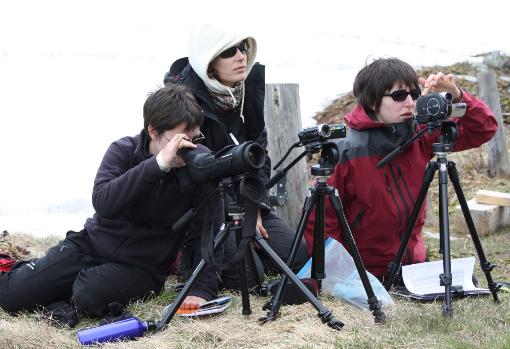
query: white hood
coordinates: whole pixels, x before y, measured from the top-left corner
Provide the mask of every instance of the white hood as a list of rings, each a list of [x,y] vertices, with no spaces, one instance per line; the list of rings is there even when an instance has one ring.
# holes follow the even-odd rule
[[[232,89],[215,79],[208,76],[207,72],[210,62],[214,60],[220,53],[246,39],[249,47],[247,61],[247,73],[248,75],[255,62],[256,52],[257,48],[255,39],[249,35],[240,32],[234,33],[227,29],[216,24],[206,24],[198,27],[193,30],[190,36],[189,47],[189,61],[193,69],[204,82],[209,89],[218,93],[229,94]]]

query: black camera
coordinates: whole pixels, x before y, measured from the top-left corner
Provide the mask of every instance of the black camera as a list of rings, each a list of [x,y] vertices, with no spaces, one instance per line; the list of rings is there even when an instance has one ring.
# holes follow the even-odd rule
[[[416,103],[415,114],[414,116],[418,123],[424,124],[429,123],[437,123],[451,117],[463,117],[468,106],[464,103],[452,103],[453,96],[449,93],[437,93],[435,94],[429,94],[418,98]]]
[[[205,152],[205,147],[200,146],[195,149],[187,148],[181,148],[177,154],[183,158],[187,166],[192,181],[199,184],[202,183],[216,182],[222,179],[239,175],[249,172],[254,172],[263,167],[265,160],[265,151],[259,144],[251,142],[246,142],[237,146],[228,146],[215,153]]]
[[[346,137],[347,131],[345,124],[334,124],[330,125],[326,124],[319,124],[319,125],[312,127],[304,129],[298,133],[298,137],[300,141],[301,145],[303,145],[319,141],[323,141],[329,139],[342,138]]]

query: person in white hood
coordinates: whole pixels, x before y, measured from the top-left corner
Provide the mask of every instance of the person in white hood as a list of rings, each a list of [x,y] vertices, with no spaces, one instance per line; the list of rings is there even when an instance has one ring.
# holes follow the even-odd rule
[[[204,112],[204,120],[201,130],[205,137],[203,144],[213,151],[218,151],[226,146],[240,144],[246,141],[253,141],[267,148],[267,137],[264,120],[265,75],[264,66],[255,62],[257,50],[257,43],[253,36],[217,25],[208,24],[196,27],[190,35],[189,55],[174,62],[164,78],[165,84],[174,83],[185,85],[191,90]],[[276,215],[267,195],[258,208],[257,228],[270,246],[282,260],[286,261],[296,232]],[[263,280],[263,272],[277,272],[272,263],[261,253],[255,254],[255,263],[258,267],[257,273],[247,275],[250,283]],[[222,279],[225,287],[234,289],[238,288],[238,272],[236,267],[222,272]],[[306,247],[303,240],[298,249],[293,269],[298,271],[306,261]],[[266,184],[270,176],[271,160],[266,155],[266,164],[257,174]],[[235,253],[235,237],[231,235],[225,244],[225,261],[229,260],[229,251]]]

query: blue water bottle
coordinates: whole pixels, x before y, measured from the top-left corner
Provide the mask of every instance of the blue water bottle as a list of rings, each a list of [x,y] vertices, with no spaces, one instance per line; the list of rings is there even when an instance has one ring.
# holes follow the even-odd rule
[[[83,345],[90,345],[98,343],[108,342],[125,339],[132,339],[143,336],[145,332],[155,329],[155,321],[142,321],[136,317],[132,317],[127,319],[97,327],[82,330],[77,332],[78,341]]]

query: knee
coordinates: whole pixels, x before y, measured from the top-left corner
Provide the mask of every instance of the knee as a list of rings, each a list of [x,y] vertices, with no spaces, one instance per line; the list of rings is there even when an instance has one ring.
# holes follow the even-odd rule
[[[95,317],[99,317],[103,315],[107,308],[108,303],[103,294],[105,289],[104,287],[100,287],[94,278],[90,277],[87,272],[81,271],[78,275],[73,285],[72,294],[72,301],[78,312],[87,314],[88,316]]]
[[[107,305],[102,298],[98,296],[94,290],[91,290],[84,287],[81,287],[73,291],[72,301],[78,312],[87,314],[88,316],[95,317],[100,317],[104,314],[107,309]]]

